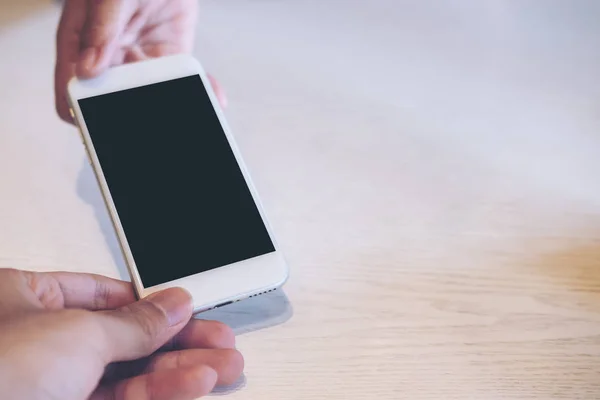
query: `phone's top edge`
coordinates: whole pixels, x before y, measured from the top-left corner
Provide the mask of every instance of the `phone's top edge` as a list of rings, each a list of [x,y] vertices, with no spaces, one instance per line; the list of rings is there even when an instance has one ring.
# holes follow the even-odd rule
[[[96,77],[83,79],[76,77],[71,78],[67,84],[69,96],[79,99],[104,93],[126,89],[147,84],[156,81],[174,79],[185,76],[186,74],[201,73],[203,70],[200,64],[196,58],[189,54],[176,54],[122,65],[110,68]]]

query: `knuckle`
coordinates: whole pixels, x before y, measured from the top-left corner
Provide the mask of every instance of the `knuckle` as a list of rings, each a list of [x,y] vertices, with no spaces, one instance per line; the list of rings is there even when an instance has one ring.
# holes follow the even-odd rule
[[[111,296],[111,291],[109,285],[99,280],[97,280],[95,284],[95,288],[93,302],[96,310],[104,309],[108,308],[110,296]]]
[[[142,339],[141,346],[149,351],[152,351],[160,345],[159,340],[164,334],[168,326],[168,317],[162,309],[150,301],[140,301],[134,305],[125,307],[131,311],[135,322],[141,331],[142,335]]]

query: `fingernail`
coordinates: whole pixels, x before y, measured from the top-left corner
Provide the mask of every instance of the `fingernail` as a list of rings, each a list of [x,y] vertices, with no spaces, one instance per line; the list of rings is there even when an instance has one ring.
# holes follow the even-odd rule
[[[193,305],[191,295],[186,290],[178,288],[173,288],[155,293],[147,297],[146,300],[150,301],[162,309],[163,309],[168,318],[169,326],[174,326],[189,321],[192,315]]]
[[[80,59],[80,63],[81,69],[85,71],[86,73],[90,73],[94,67],[97,60],[98,54],[98,50],[94,47],[90,47],[85,49],[82,54]]]

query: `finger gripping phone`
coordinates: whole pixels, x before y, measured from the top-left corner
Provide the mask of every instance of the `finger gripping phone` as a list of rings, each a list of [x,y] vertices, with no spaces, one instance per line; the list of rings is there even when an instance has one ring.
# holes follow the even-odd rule
[[[68,92],[73,116],[79,128],[108,210],[137,294],[139,298],[169,287],[183,287],[193,295],[195,313],[279,287],[287,280],[288,269],[268,222],[249,174],[227,125],[215,95],[200,64],[192,56],[180,55],[131,64],[111,69],[99,77],[87,80],[74,79],[69,83]]]

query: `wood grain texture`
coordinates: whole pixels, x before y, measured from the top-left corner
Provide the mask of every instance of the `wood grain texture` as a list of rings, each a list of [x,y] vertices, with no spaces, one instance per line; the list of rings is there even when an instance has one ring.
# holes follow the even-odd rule
[[[227,89],[230,105],[227,114],[293,271],[285,290],[226,307],[204,317],[225,320],[240,333],[238,341],[248,366],[240,384],[215,392],[230,399],[351,399],[600,399],[600,118],[600,9],[597,1],[495,1],[309,0],[301,1],[204,0],[196,53]],[[52,106],[53,31],[59,14],[54,6],[43,4],[10,14],[20,16],[0,29],[0,111],[0,266],[41,270],[58,269],[123,275],[123,266],[97,189],[75,130],[57,121]],[[17,7],[13,1],[1,7]]]

